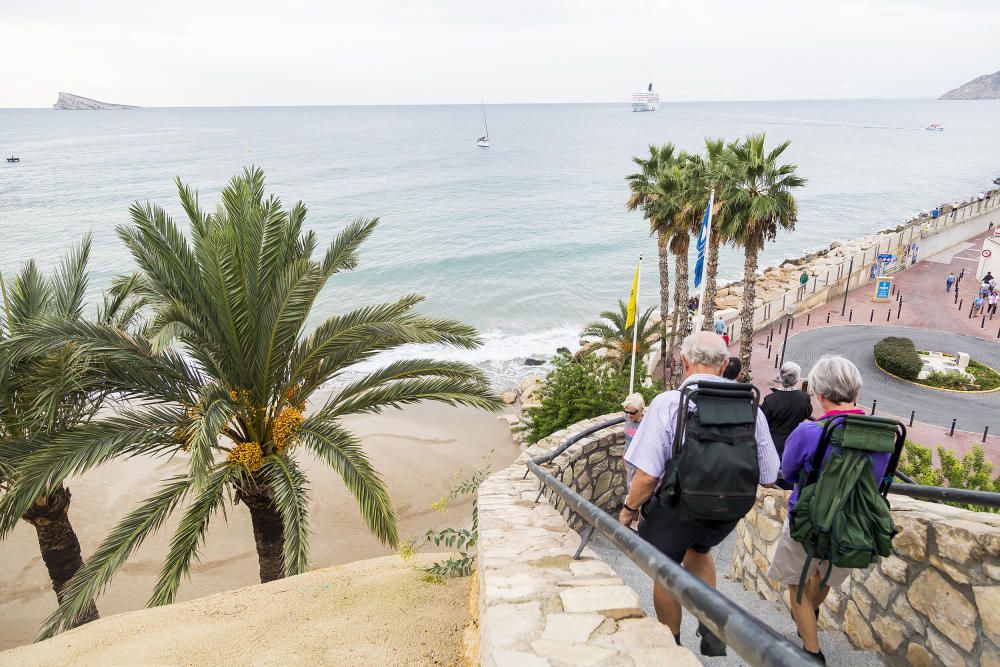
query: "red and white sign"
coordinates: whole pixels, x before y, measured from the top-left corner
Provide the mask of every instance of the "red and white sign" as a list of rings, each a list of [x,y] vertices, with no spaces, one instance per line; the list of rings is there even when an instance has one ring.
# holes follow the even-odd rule
[[[988,249],[982,249],[981,253],[983,257],[987,258],[991,257],[992,253],[992,251]]]

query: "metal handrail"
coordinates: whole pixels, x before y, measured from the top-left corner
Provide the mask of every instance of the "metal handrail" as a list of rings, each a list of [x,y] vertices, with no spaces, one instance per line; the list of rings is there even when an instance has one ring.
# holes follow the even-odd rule
[[[625,417],[617,417],[590,427],[572,436],[564,441],[554,449],[540,456],[530,459],[535,463],[541,465],[550,462],[564,452],[571,446],[588,436],[594,433],[627,421]],[[527,478],[527,470],[524,477]]]
[[[657,583],[666,589],[690,612],[749,664],[770,667],[799,667],[809,660],[806,653],[757,618],[668,558],[635,533],[542,468],[541,464],[549,462],[573,444],[590,434],[623,422],[625,418],[618,418],[589,428],[569,439],[551,452],[527,461],[528,471],[534,473],[544,485],[560,496],[565,504],[605,537]]]
[[[893,482],[888,492],[919,499],[946,502],[954,502],[994,508],[1000,508],[1000,493],[955,488],[928,486],[915,483],[901,483]]]

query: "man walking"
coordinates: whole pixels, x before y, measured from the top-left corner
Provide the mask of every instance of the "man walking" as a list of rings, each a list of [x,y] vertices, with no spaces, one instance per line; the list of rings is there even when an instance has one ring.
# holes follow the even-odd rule
[[[1000,301],[1000,295],[996,291],[990,294],[988,301],[988,313],[991,317],[996,314],[997,309],[998,301]]]
[[[721,315],[718,315],[714,323],[715,331],[716,335],[722,336],[725,331],[725,322]]]
[[[956,280],[956,278],[953,272],[949,272],[948,276],[946,278],[946,292],[949,294]]]
[[[678,516],[681,512],[659,493],[662,479],[671,459],[683,390],[700,382],[726,382],[720,377],[727,363],[728,353],[719,335],[703,331],[694,333],[683,340],[681,355],[685,379],[680,389],[663,392],[652,401],[625,457],[625,463],[635,469],[619,520],[628,527],[642,514],[638,528],[639,535],[668,557],[678,563],[711,587],[716,587],[716,569],[710,550],[724,540],[734,529],[739,519],[715,521]],[[758,408],[755,415],[748,412],[756,450],[749,455],[756,458],[757,482],[766,485],[773,484],[777,477],[779,460],[769,432],[766,419]],[[669,627],[679,644],[682,618],[682,606],[667,590],[654,583],[653,600],[658,620]],[[708,656],[726,655],[726,644],[700,623],[701,653]],[[692,439],[689,428],[682,436],[680,460],[684,457],[683,447]]]

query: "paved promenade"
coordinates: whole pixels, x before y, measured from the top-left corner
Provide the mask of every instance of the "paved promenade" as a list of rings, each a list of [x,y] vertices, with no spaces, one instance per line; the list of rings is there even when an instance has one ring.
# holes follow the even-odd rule
[[[978,290],[975,272],[982,241],[988,234],[983,234],[937,255],[923,259],[918,264],[895,276],[896,290],[901,294],[902,302],[872,303],[873,285],[866,284],[849,292],[845,309],[843,299],[819,306],[809,313],[795,316],[785,358],[802,364],[804,370],[825,351],[843,354],[862,367],[873,356],[872,345],[863,332],[877,326],[882,336],[896,334],[916,339],[915,329],[925,330],[920,336],[932,336],[931,332],[940,332],[933,340],[948,344],[944,349],[958,351],[963,342],[974,358],[1000,348],[1000,317],[969,319],[968,297]],[[865,372],[866,387],[862,391],[860,403],[870,410],[872,400],[878,400],[877,414],[890,414],[908,422],[911,410],[916,410],[915,422],[908,430],[908,438],[932,449],[942,445],[962,456],[978,443],[994,463],[996,473],[1000,470],[1000,392],[984,399],[966,395],[956,402],[951,394],[905,385],[914,391],[906,394],[898,385],[904,384],[882,375],[879,379]],[[765,396],[776,385],[775,353],[779,355],[784,332],[776,325],[755,335],[752,367],[752,378]],[[959,284],[959,300],[964,302],[961,311],[945,288],[945,278],[950,270],[958,275],[963,268],[967,274]],[[952,417],[958,419],[954,436],[948,436]],[[983,428],[988,425],[990,434],[983,443]],[[993,352],[990,358],[998,360],[1000,352]],[[771,356],[768,355],[768,337],[771,341]],[[730,352],[738,355],[738,344]],[[858,329],[847,332],[843,327]]]

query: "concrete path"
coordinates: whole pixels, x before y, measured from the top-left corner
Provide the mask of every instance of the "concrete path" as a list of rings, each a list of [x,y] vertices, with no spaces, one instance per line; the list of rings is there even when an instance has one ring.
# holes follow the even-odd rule
[[[918,349],[951,352],[967,352],[975,360],[1000,369],[1000,346],[996,342],[959,334],[922,329],[865,325],[861,326],[821,328],[801,333],[789,339],[785,358],[799,363],[804,369],[809,368],[825,354],[838,354],[851,359],[858,367],[865,380],[858,403],[868,407],[877,400],[877,411],[906,418],[915,410],[917,420],[949,428],[953,418],[966,430],[982,432],[985,426],[1000,428],[997,414],[1000,409],[1000,392],[986,393],[967,393],[947,392],[919,386],[897,379],[881,371],[875,364],[873,348],[878,341],[888,336],[900,336],[912,339]]]
[[[794,624],[787,609],[780,603],[765,601],[755,592],[746,591],[740,583],[729,580],[730,560],[735,538],[733,534],[712,552],[716,560],[718,578],[718,590],[734,602],[793,642],[799,644]],[[643,611],[655,618],[652,600],[652,582],[639,568],[598,534],[589,544],[639,596]],[[880,667],[885,664],[877,653],[856,650],[841,632],[820,632],[820,643],[829,665],[849,667]],[[726,657],[710,658],[699,654],[700,638],[696,636],[697,621],[691,614],[685,613],[682,624],[681,643],[692,650],[702,660],[703,664],[713,667],[735,667],[747,664],[731,651]]]

